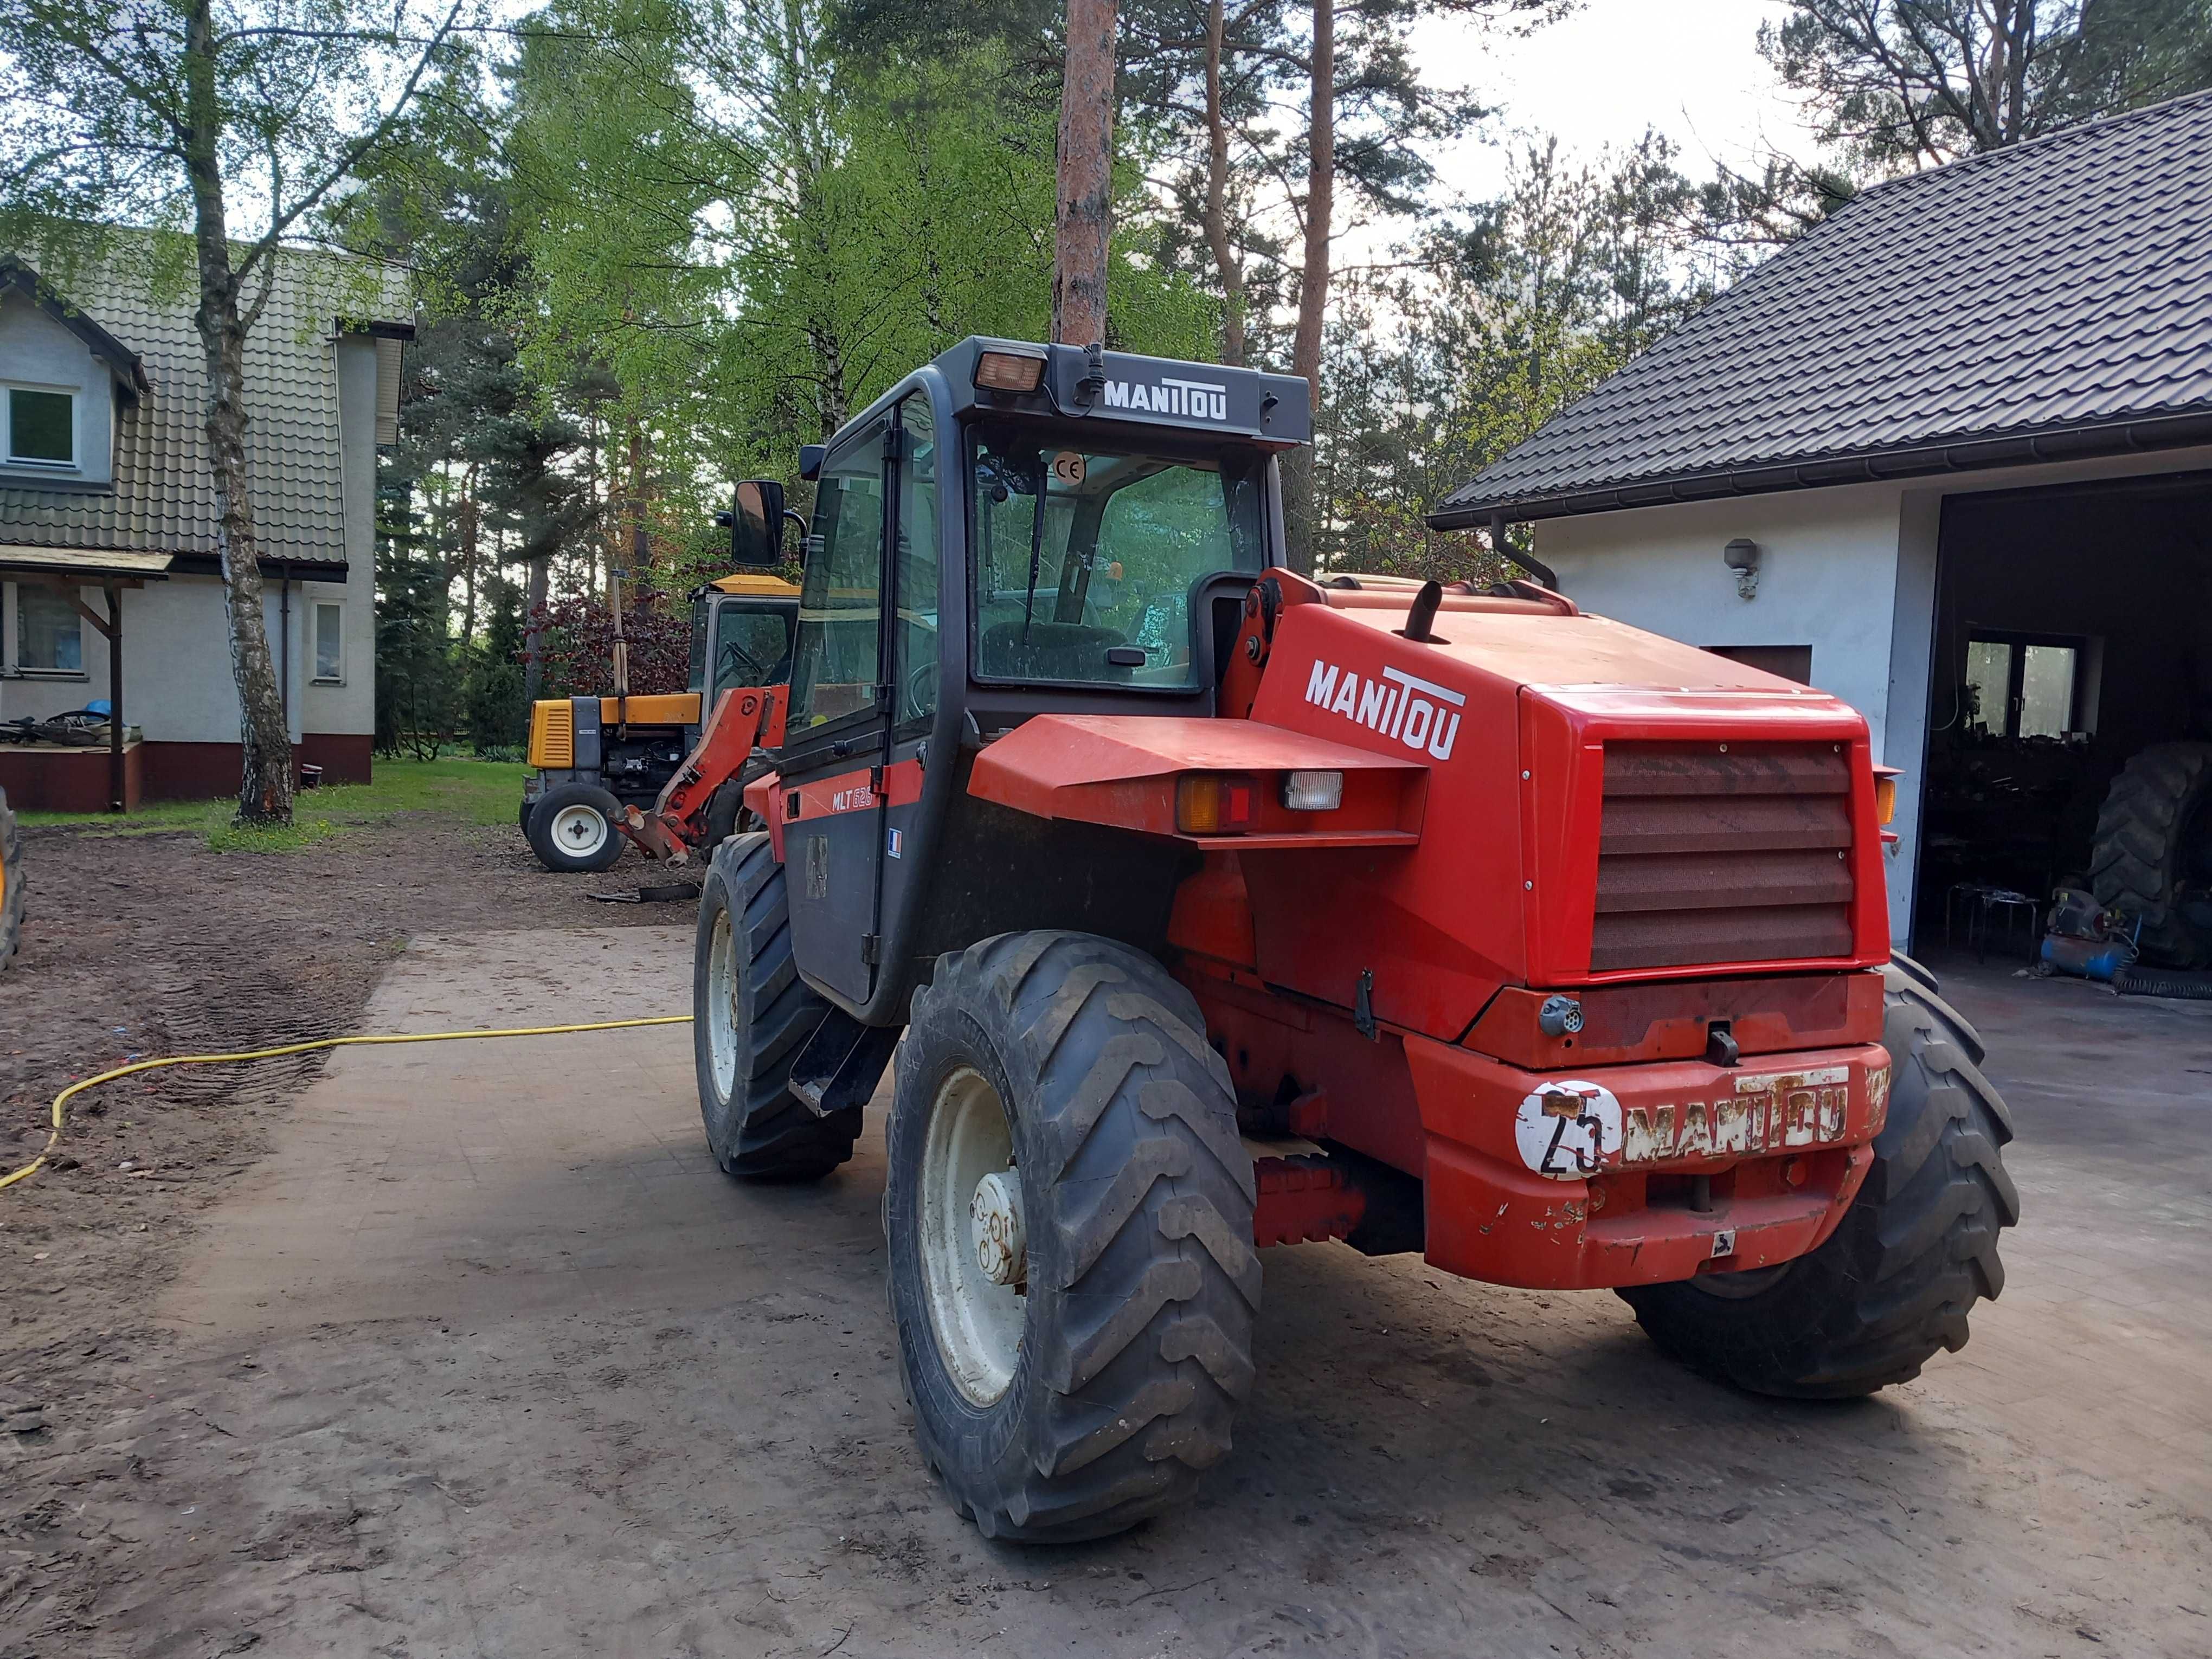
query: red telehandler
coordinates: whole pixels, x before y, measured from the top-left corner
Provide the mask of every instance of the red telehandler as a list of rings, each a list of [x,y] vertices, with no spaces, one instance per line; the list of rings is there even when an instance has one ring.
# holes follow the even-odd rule
[[[1999,1152],[2011,1134],[1973,1032],[1915,964],[1890,957],[1881,852],[1887,801],[1861,715],[1832,696],[1606,620],[1527,581],[1480,591],[1358,575],[1310,580],[1286,569],[1278,460],[1311,430],[1303,380],[1054,346],[971,338],[908,376],[801,463],[817,483],[785,733],[746,799],[767,828],[720,843],[702,890],[694,977],[697,1072],[708,1143],[733,1176],[814,1179],[849,1158],[869,1097],[896,1050],[884,1207],[892,1318],[922,1456],[986,1534],[1052,1541],[1109,1534],[1188,1497],[1252,1388],[1263,1247],[1332,1239],[1509,1285],[1617,1291],[1669,1353],[1747,1389],[1793,1397],[1853,1397],[1913,1376],[2003,1282],[1996,1243],[2018,1209]],[[778,556],[764,535],[739,560]]]

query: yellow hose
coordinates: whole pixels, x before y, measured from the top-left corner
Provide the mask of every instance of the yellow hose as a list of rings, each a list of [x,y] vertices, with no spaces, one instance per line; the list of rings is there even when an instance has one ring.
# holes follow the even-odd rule
[[[94,1086],[140,1073],[171,1066],[249,1061],[340,1047],[411,1043],[460,1040],[532,1036],[691,1023],[691,1015],[635,1018],[543,1027],[467,1030],[422,1034],[349,1035],[259,1049],[222,1054],[176,1056],[137,1061],[74,1082],[60,1091],[52,1103],[52,1126],[47,1143],[35,1159],[0,1178],[0,1189],[11,1186],[36,1172],[53,1153],[64,1124],[64,1108],[73,1097]]]

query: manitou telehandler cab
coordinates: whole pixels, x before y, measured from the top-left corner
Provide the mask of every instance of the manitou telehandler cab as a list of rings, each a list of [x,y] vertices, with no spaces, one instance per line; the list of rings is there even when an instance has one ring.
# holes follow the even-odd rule
[[[788,672],[799,603],[798,588],[773,574],[745,569],[704,585],[692,592],[690,671],[687,691],[671,694],[587,696],[538,701],[532,706],[525,787],[518,819],[544,867],[559,873],[604,871],[621,857],[625,835],[656,856],[674,857],[712,845],[734,829],[742,806],[736,769],[701,787],[700,752],[723,694],[735,690],[759,693],[742,714],[769,726]],[[780,486],[770,484],[776,513],[781,512]]]
[[[922,1456],[987,1534],[1065,1540],[1109,1533],[1188,1498],[1252,1387],[1262,1247],[1331,1239],[1515,1286],[1617,1290],[1668,1351],[1747,1389],[1786,1396],[1854,1396],[1911,1376],[2002,1285],[1996,1237],[2017,1209],[1998,1152],[2010,1133],[1972,1033],[1920,969],[1888,954],[1880,789],[1863,719],[1833,697],[1580,611],[1568,598],[1525,581],[1481,590],[1285,569],[1279,460],[1310,433],[1305,382],[1250,371],[972,338],[913,374],[802,462],[817,481],[785,740],[747,797],[768,827],[720,846],[703,888],[695,969],[696,1065],[708,1142],[724,1170],[745,1178],[817,1178],[845,1161],[896,1048],[884,1216],[896,1338]]]

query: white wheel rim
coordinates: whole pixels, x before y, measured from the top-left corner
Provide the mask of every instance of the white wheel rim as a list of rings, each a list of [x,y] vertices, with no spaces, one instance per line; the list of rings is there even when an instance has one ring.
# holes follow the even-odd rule
[[[735,937],[727,908],[717,913],[709,948],[708,969],[708,1025],[710,1062],[715,1086],[722,1100],[727,1101],[734,1091],[737,1066],[736,998],[738,991],[734,960]]]
[[[920,1249],[925,1291],[938,1346],[955,1384],[972,1404],[987,1407],[1006,1394],[1018,1359],[1026,1314],[1026,1297],[1019,1288],[992,1283],[978,1259],[971,1206],[982,1178],[1012,1168],[1011,1135],[1005,1110],[996,1089],[975,1068],[962,1066],[944,1080],[932,1105],[920,1169]]]
[[[571,805],[556,811],[550,827],[550,839],[567,854],[576,858],[590,858],[604,848],[611,831],[606,817],[597,808],[586,805]]]

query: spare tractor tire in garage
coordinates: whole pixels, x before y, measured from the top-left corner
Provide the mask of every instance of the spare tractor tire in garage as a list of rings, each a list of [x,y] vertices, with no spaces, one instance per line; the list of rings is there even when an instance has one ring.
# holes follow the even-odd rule
[[[2098,904],[2141,923],[2136,940],[2142,959],[2167,967],[2191,968],[2212,964],[2212,743],[2181,741],[2151,745],[2132,757],[2112,784],[2098,817],[2091,861],[2092,887]]]

